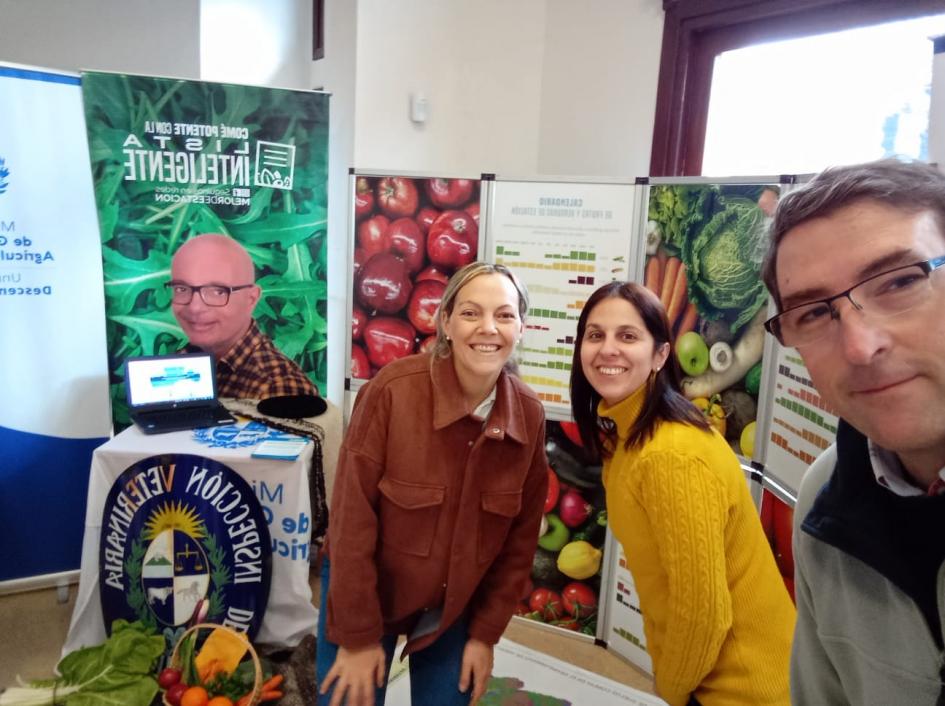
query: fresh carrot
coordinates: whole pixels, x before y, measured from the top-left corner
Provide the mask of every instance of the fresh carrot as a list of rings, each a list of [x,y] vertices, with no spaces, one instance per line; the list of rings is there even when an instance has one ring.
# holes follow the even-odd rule
[[[693,330],[698,319],[698,313],[694,304],[691,301],[687,306],[680,320],[676,333],[677,338],[687,332]]]
[[[284,676],[281,674],[275,674],[267,681],[262,684],[261,690],[262,692],[273,691],[283,682]]]
[[[681,261],[675,257],[671,257],[667,259],[663,275],[662,286],[660,292],[660,299],[664,307],[668,309],[676,280],[678,271]]]
[[[235,705],[236,706],[249,706],[252,701],[252,692],[251,692],[239,698]]]
[[[680,264],[677,275],[667,307],[667,313],[668,319],[671,323],[675,321],[683,309],[687,294],[687,283],[686,268],[685,264]]]
[[[260,700],[261,702],[268,701],[273,701],[277,700],[283,696],[283,692],[279,690],[272,690],[270,691],[264,691],[261,695]]]
[[[660,279],[662,264],[658,257],[651,257],[647,263],[645,275],[645,287],[658,296],[660,293]]]

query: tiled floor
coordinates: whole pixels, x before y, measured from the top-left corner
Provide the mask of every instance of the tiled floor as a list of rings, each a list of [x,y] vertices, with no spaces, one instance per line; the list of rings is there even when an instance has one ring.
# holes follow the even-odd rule
[[[77,586],[71,586],[68,603],[58,603],[55,589],[50,589],[0,596],[0,689],[14,684],[17,674],[25,679],[48,678],[59,658],[61,648],[66,636],[77,590]],[[648,677],[608,651],[589,642],[573,638],[561,633],[530,626],[521,621],[513,621],[504,635],[509,639],[567,662],[640,690],[652,693],[652,682]],[[312,575],[313,592],[318,596],[318,578]]]

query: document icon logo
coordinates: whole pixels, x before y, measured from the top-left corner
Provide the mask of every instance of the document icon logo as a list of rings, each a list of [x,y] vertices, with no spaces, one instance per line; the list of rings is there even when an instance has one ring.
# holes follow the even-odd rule
[[[294,175],[295,145],[263,141],[257,141],[255,179],[255,185],[288,190],[292,189]]]

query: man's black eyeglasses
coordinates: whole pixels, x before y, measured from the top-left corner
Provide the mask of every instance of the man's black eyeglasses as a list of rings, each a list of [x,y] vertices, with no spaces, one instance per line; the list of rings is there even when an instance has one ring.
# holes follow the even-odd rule
[[[945,255],[888,270],[864,279],[846,290],[826,298],[804,303],[790,308],[767,320],[764,325],[767,331],[776,337],[782,345],[795,347],[811,344],[825,337],[831,330],[832,322],[839,320],[841,315],[835,304],[839,299],[848,299],[854,308],[878,317],[886,317],[907,311],[925,302],[932,290],[931,273],[945,264]]]
[[[212,284],[193,286],[180,282],[170,281],[163,285],[171,290],[172,302],[176,304],[185,305],[189,304],[192,300],[194,293],[198,292],[205,305],[213,307],[222,307],[228,304],[231,293],[252,287],[254,284],[247,284],[230,287],[221,285]]]

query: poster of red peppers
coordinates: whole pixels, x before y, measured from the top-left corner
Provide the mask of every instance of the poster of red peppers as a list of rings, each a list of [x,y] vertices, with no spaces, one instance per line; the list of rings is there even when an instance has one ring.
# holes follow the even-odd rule
[[[455,178],[360,175],[353,174],[354,229],[351,379],[368,380],[386,364],[413,353],[426,351],[435,341],[435,314],[449,277],[459,268],[477,259],[479,252],[480,183],[478,179]]]

